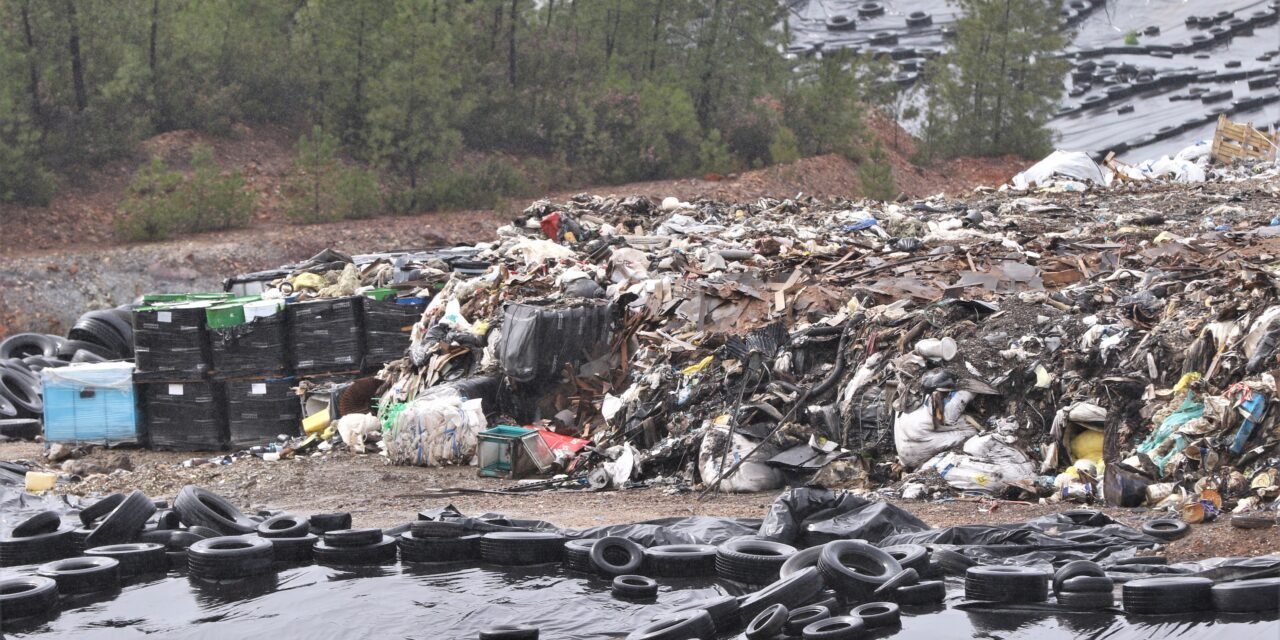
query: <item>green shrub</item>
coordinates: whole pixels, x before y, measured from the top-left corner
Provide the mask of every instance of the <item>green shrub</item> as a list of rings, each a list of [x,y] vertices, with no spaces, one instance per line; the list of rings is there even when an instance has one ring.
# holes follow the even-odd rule
[[[898,193],[892,167],[878,138],[858,170],[863,196],[876,200],[889,201],[895,199]]]
[[[1136,31],[1130,31],[1126,33],[1124,40],[1125,44],[1129,46],[1137,46],[1139,43],[1139,39],[1138,35]]]
[[[160,240],[179,234],[244,227],[250,221],[255,201],[254,194],[246,190],[242,175],[238,172],[223,174],[218,168],[208,147],[198,145],[192,149],[190,176],[169,168],[162,158],[153,157],[150,163],[135,173],[126,198],[119,208],[116,223],[118,233],[131,240]]]
[[[394,208],[403,213],[415,213],[425,211],[489,208],[496,206],[502,197],[524,195],[528,187],[520,174],[509,164],[490,158],[471,170],[446,169],[435,172],[422,184],[415,189],[406,189],[395,196]]]
[[[339,140],[319,127],[314,127],[312,132],[299,140],[298,154],[284,188],[287,200],[286,213],[294,222],[305,223],[329,222],[343,219],[362,219],[376,216],[385,210],[375,171],[346,166],[338,157]]]

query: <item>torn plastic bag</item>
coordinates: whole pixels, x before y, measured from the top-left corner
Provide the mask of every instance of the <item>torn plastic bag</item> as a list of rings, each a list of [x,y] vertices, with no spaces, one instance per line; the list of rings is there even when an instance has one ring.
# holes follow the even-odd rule
[[[512,380],[525,383],[550,381],[558,377],[565,364],[577,364],[598,358],[606,354],[610,345],[611,329],[611,309],[607,303],[593,303],[565,309],[551,309],[522,304],[506,305],[502,327],[502,342],[499,348],[499,357],[504,373]]]
[[[963,447],[964,453],[944,452],[925,463],[922,468],[932,468],[954,488],[964,491],[984,491],[998,494],[1007,489],[1010,483],[1035,481],[1035,466],[1024,453],[996,439],[994,435],[989,435],[971,437]]]
[[[727,442],[729,434],[727,427],[714,427],[705,432],[701,442],[698,459],[698,470],[704,484],[709,486],[725,471],[732,468],[755,449],[758,443],[737,432],[733,434],[731,447]],[[767,464],[768,460],[779,452],[775,445],[768,442],[741,464],[733,474],[723,479],[719,485],[719,490],[730,493],[767,491],[782,487],[784,480],[782,474],[778,469]],[[725,456],[726,445],[730,449]]]
[[[1100,167],[1086,152],[1072,152],[1057,150],[1038,163],[1014,176],[1012,184],[1020,190],[1038,186],[1046,186],[1059,176],[1092,183],[1101,186],[1109,186],[1112,176],[1110,171]]]
[[[788,490],[775,499],[759,529],[759,537],[801,547],[815,546],[832,540],[858,538],[874,542],[895,534],[920,532],[929,529],[928,525],[906,511],[892,504],[871,501],[843,491],[834,491],[820,487],[802,487]]]
[[[1078,525],[1062,514],[1052,514],[1023,523],[992,525],[967,525],[891,536],[881,542],[881,546],[904,544],[930,544],[953,545],[955,549],[980,562],[996,564],[1013,564],[1025,566],[1077,559],[1101,560],[1105,558],[1131,557],[1137,549],[1151,548],[1166,542],[1122,524],[1113,522],[1100,526]]]
[[[932,405],[937,394],[929,396],[922,406],[911,412],[895,414],[894,439],[899,458],[907,468],[916,469],[937,454],[959,445],[978,433],[975,429],[968,426],[963,417],[963,411],[975,394],[967,391],[957,391],[946,396],[942,425],[935,425]]]

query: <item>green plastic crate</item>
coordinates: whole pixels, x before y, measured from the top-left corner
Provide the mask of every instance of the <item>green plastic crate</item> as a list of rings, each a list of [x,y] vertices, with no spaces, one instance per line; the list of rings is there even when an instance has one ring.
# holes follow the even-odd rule
[[[362,295],[377,301],[383,301],[395,294],[395,289],[387,288],[380,288],[367,291]]]
[[[231,299],[226,302],[208,307],[206,311],[206,321],[209,328],[220,329],[243,325],[245,321],[244,305],[253,302],[260,300],[260,296],[246,296]]]

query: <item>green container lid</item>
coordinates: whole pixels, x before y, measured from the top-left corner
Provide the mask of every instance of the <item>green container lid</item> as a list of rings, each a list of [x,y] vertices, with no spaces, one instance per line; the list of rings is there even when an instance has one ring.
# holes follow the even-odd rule
[[[383,301],[395,294],[395,290],[390,288],[379,288],[366,291],[363,295],[374,300]]]
[[[232,294],[228,293],[208,292],[200,293],[155,293],[145,294],[143,298],[143,304],[178,303],[192,301],[225,300],[230,298]]]
[[[209,328],[218,329],[233,327],[245,324],[244,304],[258,301],[260,296],[246,296],[231,299],[225,302],[211,306],[206,309],[206,321]]]

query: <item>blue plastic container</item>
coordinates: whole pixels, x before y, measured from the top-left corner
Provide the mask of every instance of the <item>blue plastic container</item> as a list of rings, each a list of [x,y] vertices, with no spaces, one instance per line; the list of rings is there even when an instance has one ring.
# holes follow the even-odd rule
[[[107,362],[42,369],[41,374],[43,391],[45,440],[50,443],[94,444],[111,445],[142,442],[141,422],[133,384],[134,364],[126,362]]]

